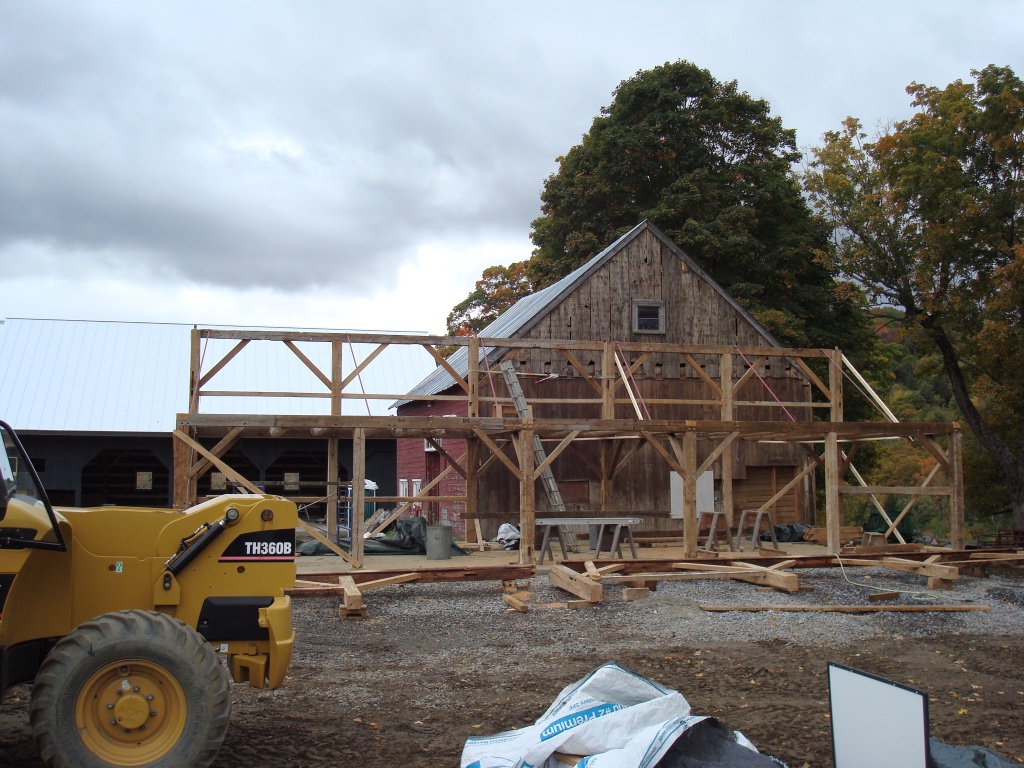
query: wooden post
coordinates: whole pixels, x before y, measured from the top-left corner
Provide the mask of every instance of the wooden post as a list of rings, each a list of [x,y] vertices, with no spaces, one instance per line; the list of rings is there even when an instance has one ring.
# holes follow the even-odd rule
[[[825,465],[825,505],[827,540],[828,551],[832,554],[838,554],[841,548],[840,541],[841,513],[839,487],[839,455],[837,435],[834,431],[826,434],[824,459]]]
[[[535,563],[535,481],[534,430],[530,427],[520,431],[517,436],[521,478],[520,483],[520,564],[531,565]]]
[[[338,528],[337,524],[338,520],[339,500],[340,492],[338,467],[339,463],[339,439],[331,436],[327,441],[327,491],[328,495],[326,516],[328,536],[333,540],[337,541]]]
[[[829,354],[829,388],[831,395],[830,421],[835,422],[840,422],[844,421],[843,408],[843,371],[842,352],[837,348]]]
[[[479,370],[479,357],[480,345],[478,336],[474,335],[470,339],[468,350],[468,367],[467,372],[468,400],[467,415],[472,418],[478,417],[480,413],[479,386],[480,379]]]
[[[962,432],[958,427],[950,434],[949,443],[949,460],[952,471],[952,486],[950,498],[950,519],[951,547],[955,550],[964,550],[964,486],[962,464]]]
[[[686,473],[683,478],[683,515],[684,557],[696,557],[697,553],[698,530],[697,521],[697,491],[696,487],[697,479],[696,475],[697,461],[697,436],[695,430],[689,429],[683,435],[683,468]]]
[[[613,490],[614,466],[615,461],[614,456],[615,452],[612,450],[611,441],[605,440],[600,441],[600,466],[601,472],[600,476],[601,510],[606,511],[610,510],[611,506]]]
[[[327,444],[327,491],[328,495],[326,515],[328,535],[333,541],[337,541],[338,528],[337,524],[338,518],[340,490],[338,469],[339,457],[339,441],[337,437],[329,437]],[[331,341],[331,414],[335,416],[341,415],[342,409],[341,384],[343,380],[342,371],[342,341],[335,339]]]
[[[466,495],[465,510],[463,518],[466,529],[466,537],[469,542],[472,530],[475,535],[479,525],[478,510],[480,447],[480,440],[474,437],[466,439],[466,457],[465,461],[466,473],[465,481]],[[483,544],[481,539],[478,543]]]
[[[602,343],[601,368],[602,404],[602,419],[610,420],[615,418],[615,395],[618,378],[611,374],[615,369],[613,344],[609,340]]]
[[[728,526],[732,528],[734,524],[733,485],[734,465],[734,446],[730,445],[723,452],[721,458],[721,476],[720,483],[722,506]],[[732,422],[734,418],[732,375],[733,377],[733,357],[731,353],[723,353],[720,359],[720,384],[722,391],[722,421]]]
[[[193,453],[191,448],[181,440],[172,438],[173,464],[173,483],[172,506],[178,509],[184,509],[191,506],[195,503],[196,496],[197,478],[189,476],[189,470],[192,464]]]
[[[199,383],[201,376],[201,367],[200,338],[198,329],[194,327],[191,331],[190,336],[190,369],[188,390],[189,398],[189,413],[192,414],[198,413],[199,407]]]
[[[352,515],[351,534],[352,540],[350,553],[357,567],[362,567],[364,552],[363,540],[364,524],[365,471],[366,448],[365,441],[365,429],[360,427],[353,430],[353,452],[352,493],[351,497],[352,507]]]

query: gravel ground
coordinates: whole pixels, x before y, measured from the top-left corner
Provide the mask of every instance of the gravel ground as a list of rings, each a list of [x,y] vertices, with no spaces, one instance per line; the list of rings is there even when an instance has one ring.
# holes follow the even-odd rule
[[[456,766],[465,738],[521,727],[538,718],[562,687],[612,659],[684,694],[697,714],[712,714],[746,734],[763,752],[777,756],[793,768],[832,766],[825,661],[836,660],[928,691],[932,734],[952,745],[982,744],[1024,764],[1024,740],[1020,715],[1024,701],[1024,582],[1012,571],[986,579],[962,577],[953,591],[923,592],[924,578],[876,568],[848,571],[854,586],[839,569],[798,571],[801,583],[814,589],[794,594],[759,591],[753,585],[722,580],[662,582],[647,599],[622,602],[619,585],[605,585],[605,603],[578,611],[564,607],[572,597],[537,576],[522,591],[530,610],[524,614],[509,609],[496,582],[397,585],[365,593],[366,619],[339,619],[337,598],[300,599],[295,602],[296,652],[286,685],[273,692],[233,686],[232,727],[214,768],[286,768]],[[867,595],[876,590],[903,590],[898,603],[988,605],[991,610],[959,613],[709,613],[700,604],[868,604]],[[27,687],[14,690],[0,714],[0,766],[40,767],[26,724]]]

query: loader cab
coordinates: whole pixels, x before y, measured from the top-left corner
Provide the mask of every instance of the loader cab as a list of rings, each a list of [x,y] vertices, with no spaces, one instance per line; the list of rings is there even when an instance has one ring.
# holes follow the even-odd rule
[[[0,420],[0,432],[2,436],[4,449],[0,454],[0,549],[21,549],[26,548],[66,550],[56,514],[19,438],[9,425]]]

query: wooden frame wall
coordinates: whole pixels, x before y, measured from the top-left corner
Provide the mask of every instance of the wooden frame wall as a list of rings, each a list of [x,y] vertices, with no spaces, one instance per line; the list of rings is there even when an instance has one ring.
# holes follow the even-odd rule
[[[843,421],[842,353],[838,350],[796,349],[578,341],[196,329],[192,331],[189,413],[178,415],[175,442],[174,501],[181,508],[195,503],[197,477],[215,467],[240,487],[256,493],[255,485],[221,460],[224,453],[242,437],[325,438],[329,457],[328,488],[337,488],[337,440],[353,439],[352,509],[362,510],[366,438],[384,437],[455,438],[468,440],[465,456],[445,456],[450,466],[415,496],[375,497],[377,503],[400,505],[390,517],[374,526],[378,531],[417,502],[457,501],[465,503],[467,518],[474,517],[479,473],[495,461],[504,466],[520,484],[521,563],[534,563],[535,485],[542,471],[577,440],[601,440],[600,466],[590,465],[602,486],[602,508],[606,511],[615,475],[635,451],[621,447],[625,435],[649,445],[684,480],[684,544],[688,557],[697,554],[696,477],[717,463],[720,469],[723,508],[732,523],[733,444],[738,441],[800,443],[813,462],[778,494],[785,493],[817,464],[824,465],[828,547],[838,553],[843,494],[869,494],[879,510],[878,495],[911,496],[911,502],[896,519],[885,518],[893,529],[921,495],[948,495],[954,549],[963,546],[962,446],[959,426],[947,424],[848,423]],[[349,398],[403,401],[408,394],[347,392],[358,376],[391,344],[421,345],[452,377],[460,393],[416,396],[417,401],[465,401],[468,417],[342,416],[342,401]],[[510,399],[482,393],[481,381],[491,372],[480,368],[480,351],[553,350],[561,353],[594,393],[587,398],[531,398],[531,405],[554,403],[590,406],[594,416],[581,419],[522,419],[505,416]],[[617,404],[636,405],[629,378],[653,353],[680,354],[702,379],[707,396],[699,399],[661,399],[664,404],[718,406],[720,420],[653,420],[615,418]],[[269,392],[212,390],[208,384],[244,347],[253,342],[284,343],[325,387],[319,392]],[[868,487],[843,484],[853,457],[841,449],[861,440],[912,438],[926,447],[936,459],[936,468],[919,487]],[[236,415],[201,413],[204,398],[228,397],[331,398],[330,416]],[[769,362],[782,359],[810,383],[811,399],[796,402],[740,399],[741,388]],[[829,421],[735,421],[737,407],[827,410]],[[325,374],[295,344],[301,342],[331,344],[331,371]],[[466,496],[429,496],[430,490],[453,470],[466,478]],[[435,349],[441,346],[468,346],[470,365],[464,378]],[[228,353],[203,371],[203,345],[206,338],[237,341]],[[374,350],[342,377],[343,344],[375,344]],[[343,555],[357,567],[362,565],[363,515],[353,514],[352,551]],[[594,375],[577,359],[580,351],[601,354],[603,376]],[[535,434],[554,445],[543,464],[536,464],[532,447]],[[718,358],[719,379],[707,375],[694,357]],[[333,535],[338,499],[333,495],[328,508],[329,533]],[[827,384],[812,368],[819,359],[827,363]],[[945,487],[930,484],[941,468],[951,480]],[[714,447],[706,456],[698,456],[698,442]],[[200,439],[217,439],[213,447],[202,446]],[[947,438],[946,449],[937,440]]]

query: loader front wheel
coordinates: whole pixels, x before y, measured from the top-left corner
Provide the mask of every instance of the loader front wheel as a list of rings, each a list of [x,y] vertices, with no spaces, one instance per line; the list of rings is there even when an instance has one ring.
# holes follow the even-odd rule
[[[52,768],[79,768],[209,766],[224,740],[230,713],[230,695],[226,676],[212,647],[188,625],[161,613],[138,611],[124,611],[104,615],[82,624],[56,644],[39,669],[33,689],[31,705],[32,730],[46,765]]]

